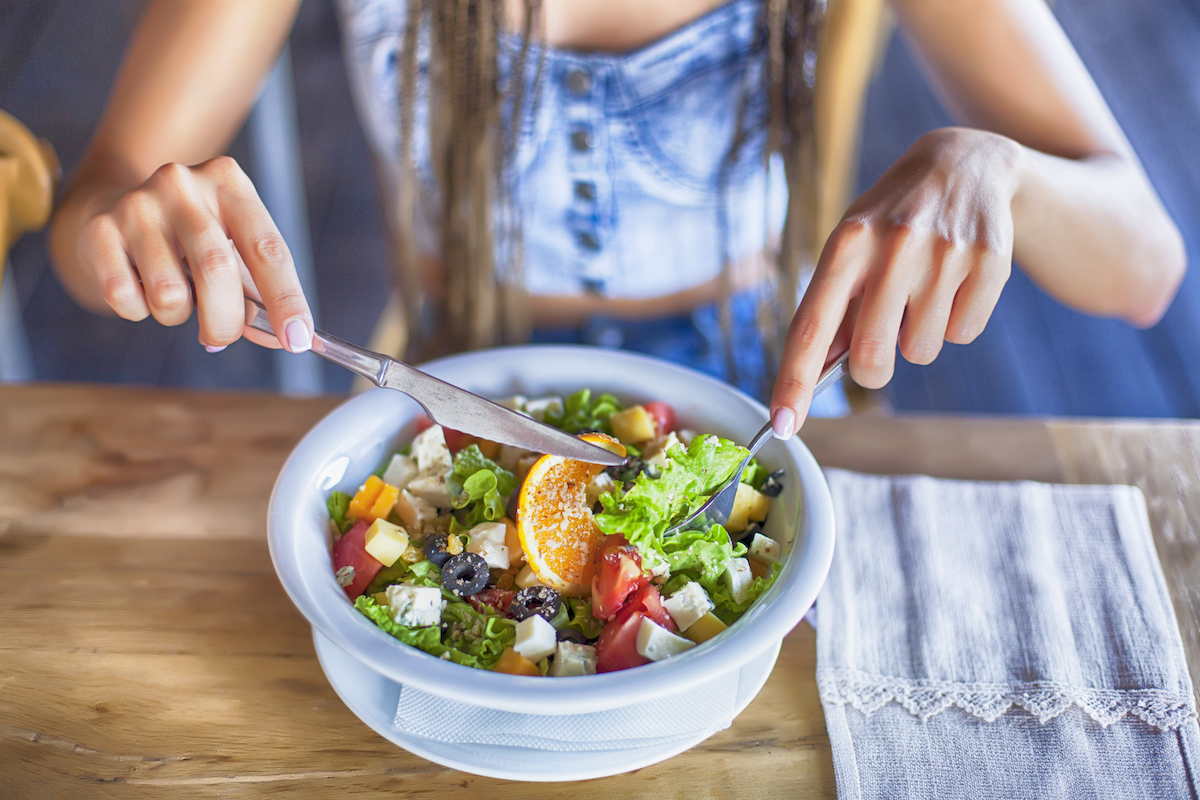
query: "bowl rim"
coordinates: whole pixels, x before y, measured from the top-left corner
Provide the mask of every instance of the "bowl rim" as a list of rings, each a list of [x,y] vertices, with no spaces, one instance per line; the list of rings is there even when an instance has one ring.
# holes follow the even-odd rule
[[[716,641],[708,642],[672,659],[624,671],[548,681],[540,677],[506,675],[459,665],[436,657],[396,640],[354,609],[350,602],[326,602],[334,593],[317,598],[297,560],[302,550],[290,534],[304,507],[304,496],[327,460],[330,425],[345,418],[362,418],[371,406],[396,400],[390,389],[374,389],[348,399],[318,421],[294,448],[277,477],[268,508],[268,545],[276,574],[294,605],[314,627],[347,652],[398,683],[463,703],[522,713],[567,714],[593,712],[681,692],[725,672],[733,671],[794,629],[815,600],[829,570],[834,548],[833,503],[823,473],[809,450],[796,435],[782,444],[801,476],[803,547],[793,551],[766,596],[771,602],[753,605],[759,610],[752,626],[734,625]],[[767,408],[738,389],[697,370],[637,353],[579,345],[522,345],[466,352],[427,362],[420,367],[434,374],[476,359],[556,356],[615,359],[620,367],[668,372],[681,379],[702,382],[719,391],[734,394],[764,423],[768,417]],[[328,583],[336,587],[330,570]]]

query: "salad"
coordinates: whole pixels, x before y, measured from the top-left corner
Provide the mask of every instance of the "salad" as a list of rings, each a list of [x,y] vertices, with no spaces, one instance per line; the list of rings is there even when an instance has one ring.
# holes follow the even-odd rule
[[[422,419],[416,437],[352,494],[334,491],[327,501],[334,541],[332,558],[335,577],[360,612],[402,642],[458,664],[512,674],[563,677],[626,669],[672,657],[712,638],[734,623],[773,581],[779,569],[780,545],[761,533],[773,500],[782,490],[783,471],[771,473],[752,459],[739,485],[734,509],[726,525],[664,536],[667,529],[693,512],[734,472],[748,451],[718,436],[677,429],[674,410],[660,401],[625,407],[615,396],[583,390],[568,397],[510,398],[502,404],[629,457],[625,466],[609,467],[529,452],[462,434]]]

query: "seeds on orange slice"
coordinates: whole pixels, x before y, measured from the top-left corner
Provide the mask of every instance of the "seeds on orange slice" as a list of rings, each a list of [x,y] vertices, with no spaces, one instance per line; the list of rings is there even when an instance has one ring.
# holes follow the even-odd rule
[[[605,468],[599,465],[546,454],[533,464],[523,482],[518,500],[517,525],[519,540],[529,565],[541,582],[568,597],[581,597],[590,593],[595,550],[601,535],[587,501],[587,486]],[[588,433],[579,438],[624,455],[625,447],[606,434]]]

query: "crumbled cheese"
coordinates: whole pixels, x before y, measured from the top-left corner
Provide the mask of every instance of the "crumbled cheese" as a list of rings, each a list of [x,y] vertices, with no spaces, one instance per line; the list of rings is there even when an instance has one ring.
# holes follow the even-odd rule
[[[681,443],[675,432],[671,432],[666,435],[652,440],[643,453],[643,459],[646,464],[661,468],[666,468],[668,461],[667,451],[672,447]]]
[[[447,473],[437,474],[423,472],[407,484],[407,491],[412,495],[418,497],[438,509],[451,509],[452,501],[447,485]]]
[[[607,472],[601,471],[597,475],[589,484],[586,490],[586,501],[589,508],[594,506],[602,495],[615,490],[616,486],[614,480]]]
[[[468,552],[476,553],[484,558],[490,569],[509,569],[510,563],[509,552],[505,543],[506,537],[506,527],[503,522],[479,523],[468,531],[470,541],[466,548]]]
[[[419,471],[416,461],[411,457],[401,454],[395,454],[382,476],[384,482],[399,489],[405,489],[410,481],[418,475]]]
[[[755,533],[748,547],[748,553],[749,557],[766,564],[776,563],[779,559],[781,550],[779,543],[774,540],[759,533]]]
[[[343,587],[349,586],[355,580],[356,571],[354,567],[347,565],[342,567],[336,571],[335,576],[338,584]]]
[[[428,627],[440,624],[443,605],[440,588],[429,587],[406,584],[394,584],[386,588],[387,601],[394,620],[399,624],[411,627]]]
[[[555,628],[540,615],[535,614],[516,624],[516,638],[513,648],[516,652],[531,661],[536,662],[555,653],[557,646],[557,636]]]
[[[424,530],[426,526],[435,520],[438,512],[435,506],[423,498],[414,495],[406,489],[400,492],[393,510],[401,518],[407,530]]]
[[[693,581],[689,581],[667,599],[663,601],[663,605],[680,631],[685,631],[698,620],[714,608],[714,605],[701,586]]]
[[[525,406],[525,411],[531,416],[539,421],[545,421],[545,416],[548,411],[552,410],[556,413],[561,413],[563,410],[563,401],[561,397],[557,396],[548,396],[526,401]]]
[[[695,646],[694,642],[671,633],[647,617],[642,620],[639,628],[636,641],[637,652],[644,657],[653,661],[660,661],[683,652]]]
[[[748,561],[744,558],[735,558],[727,562],[724,577],[735,602],[740,603],[745,602],[749,588],[753,578]]]
[[[560,677],[596,674],[597,656],[594,646],[565,641],[559,641],[557,645],[554,661],[549,672],[551,676]]]
[[[452,471],[452,459],[446,444],[443,428],[439,425],[435,425],[418,434],[413,440],[411,448],[412,456],[415,460],[420,473],[424,475],[443,475]]]

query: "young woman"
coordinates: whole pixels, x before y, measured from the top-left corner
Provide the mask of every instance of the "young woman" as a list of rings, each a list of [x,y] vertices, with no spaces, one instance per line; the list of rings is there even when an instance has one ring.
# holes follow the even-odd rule
[[[340,8],[355,99],[385,182],[409,324],[417,346],[470,347],[531,336],[661,348],[745,384],[776,374],[770,406],[777,435],[791,436],[808,414],[812,388],[828,356],[849,344],[852,377],[864,387],[880,387],[891,378],[896,348],[912,363],[930,363],[945,342],[968,343],[983,330],[1015,259],[1046,292],[1076,309],[1150,326],[1164,313],[1186,269],[1182,242],[1113,117],[1043,0],[892,0],[893,11],[943,98],[965,126],[932,131],[850,207],[816,259],[813,252],[811,87],[821,68],[815,47],[824,5],[820,0],[342,0]],[[137,30],[96,137],[66,191],[51,231],[51,248],[63,285],[86,308],[173,325],[197,311],[202,345],[218,350],[243,335],[270,347],[279,343],[244,327],[243,291],[260,294],[289,351],[309,348],[313,324],[286,246],[241,168],[221,153],[237,130],[290,28],[299,0],[154,0]]]

